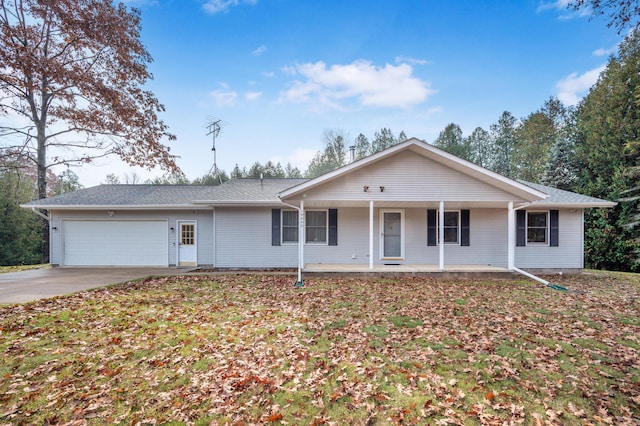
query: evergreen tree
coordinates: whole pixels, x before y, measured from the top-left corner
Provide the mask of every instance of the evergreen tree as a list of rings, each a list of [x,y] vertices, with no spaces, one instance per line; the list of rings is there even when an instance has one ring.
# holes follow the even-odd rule
[[[187,177],[180,171],[178,172],[168,173],[160,177],[145,181],[146,184],[161,185],[189,185],[190,183]],[[135,180],[130,183],[139,183]]]
[[[40,221],[38,216],[27,210],[20,207],[20,204],[28,202],[37,197],[36,184],[35,180],[24,175],[20,169],[9,169],[0,170],[0,266],[4,266],[28,264],[38,264],[41,258]]]
[[[78,175],[71,170],[67,169],[62,173],[58,177],[55,186],[54,191],[54,195],[59,195],[63,193],[67,193],[75,191],[84,187],[80,184]]]
[[[466,140],[466,144],[469,146],[470,156],[470,161],[484,168],[491,168],[492,160],[493,145],[490,133],[481,127],[477,127]]]
[[[640,247],[638,240],[640,233],[636,218],[638,212],[640,180],[637,167],[640,156],[640,109],[635,94],[640,82],[640,33],[635,29],[621,44],[617,55],[611,57],[605,70],[578,108],[576,123],[577,127],[576,156],[581,169],[577,184],[579,192],[597,197],[619,201],[619,205],[609,211],[595,210],[587,214],[585,247],[586,263],[592,267],[625,270],[640,270]]]
[[[516,169],[513,167],[514,163],[514,154],[516,146],[516,140],[517,120],[510,112],[504,111],[498,121],[490,126],[493,142],[494,149],[493,154],[493,158],[491,165],[492,170],[507,177],[515,177]]]
[[[236,179],[245,177],[246,173],[246,169],[241,170],[239,167],[240,166],[236,163],[234,168],[231,173],[231,177],[232,179]]]
[[[559,136],[556,140],[550,151],[542,179],[542,183],[562,190],[572,191],[576,182],[578,174],[578,167],[575,155],[575,145],[570,137],[565,137]]]
[[[323,151],[318,151],[310,163],[305,177],[313,178],[334,170],[345,165],[347,158],[345,142],[346,138],[341,131],[325,131],[324,139],[325,147]]]
[[[463,159],[471,161],[472,155],[470,142],[467,138],[463,138],[462,131],[459,125],[454,123],[449,123],[439,135],[434,142],[433,145]]]
[[[288,162],[284,169],[284,173],[286,178],[302,178],[303,176],[301,172],[297,167],[294,167],[289,163]]]
[[[355,159],[356,161],[366,157],[370,154],[371,150],[371,145],[367,137],[361,133],[360,133],[355,140]]]
[[[398,142],[393,133],[390,129],[386,128],[382,128],[381,130],[374,133],[374,137],[371,146],[371,154],[377,153],[394,145]]]

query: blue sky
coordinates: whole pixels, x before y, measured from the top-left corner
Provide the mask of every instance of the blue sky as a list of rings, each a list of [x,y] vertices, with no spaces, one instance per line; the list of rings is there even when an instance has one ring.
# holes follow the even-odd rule
[[[566,10],[566,1],[514,0],[477,1],[329,0],[131,0],[126,3],[142,11],[142,39],[155,60],[149,67],[155,78],[148,86],[168,109],[162,117],[179,139],[171,143],[172,153],[181,157],[177,162],[190,180],[206,174],[212,167],[211,137],[206,135],[206,124],[213,119],[222,119],[222,131],[216,142],[218,167],[229,172],[237,164],[249,168],[254,162],[279,161],[304,169],[315,152],[322,149],[324,130],[341,130],[353,140],[360,132],[370,138],[383,127],[431,142],[448,123],[459,123],[466,137],[477,126],[488,129],[506,109],[520,119],[537,110],[551,96],[557,96],[567,104],[575,104],[586,93],[622,38],[602,18],[592,19],[586,14]],[[109,172],[120,176],[133,171],[144,179],[162,174],[129,168],[113,159],[75,170],[85,187],[101,183]]]

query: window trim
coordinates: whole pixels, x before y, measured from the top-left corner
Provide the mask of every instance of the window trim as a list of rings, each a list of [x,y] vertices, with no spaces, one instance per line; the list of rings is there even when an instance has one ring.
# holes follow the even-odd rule
[[[526,210],[525,221],[525,246],[550,246],[550,210]],[[539,226],[529,226],[529,216],[531,213],[536,214],[545,214],[545,241],[543,242],[529,241],[529,229],[543,229]]]
[[[304,211],[305,218],[304,223],[304,244],[317,246],[322,245],[329,245],[329,209],[310,209]],[[295,245],[299,244],[300,236],[300,213],[298,210],[288,209],[282,209],[280,213],[280,241],[281,245]],[[307,214],[310,212],[325,212],[325,241],[317,242],[307,242]],[[284,240],[284,212],[294,212],[297,218],[296,225],[298,232],[298,238],[295,240]]]
[[[316,245],[314,246],[323,245],[328,245],[329,241],[329,209],[310,209],[308,210],[304,210],[305,215],[304,228],[305,230],[304,235],[305,245]],[[307,214],[310,212],[325,212],[325,222],[324,226],[325,232],[325,237],[324,241],[316,242],[309,242],[307,239],[308,232],[307,231],[308,223],[307,218]]]
[[[280,217],[280,241],[282,245],[298,245],[300,236],[299,235],[300,224],[299,211],[291,209],[282,209]],[[291,212],[295,213],[296,217],[296,223],[295,227],[298,231],[298,238],[295,240],[290,240],[284,241],[284,231],[285,227],[284,220],[284,216],[285,212]],[[291,228],[289,225],[287,228]]]
[[[461,230],[462,226],[461,219],[461,210],[447,210],[445,209],[444,213],[456,213],[458,214],[457,227],[456,225],[457,231],[457,237],[456,242],[447,242],[445,241],[444,245],[461,245]],[[440,231],[439,222],[440,218],[439,209],[436,209],[436,246],[440,245]],[[445,229],[450,228],[454,227],[446,227],[445,225]]]

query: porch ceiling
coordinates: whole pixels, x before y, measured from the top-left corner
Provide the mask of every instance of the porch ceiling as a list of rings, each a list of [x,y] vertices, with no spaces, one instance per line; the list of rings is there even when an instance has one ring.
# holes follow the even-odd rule
[[[364,200],[304,200],[304,205],[305,209],[314,208],[324,209],[329,208],[369,208],[369,201]],[[386,200],[378,200],[374,202],[374,208],[433,208],[437,209],[439,206],[439,201],[408,201]],[[445,209],[493,208],[506,209],[508,204],[504,201],[449,201],[443,200],[445,204]],[[299,206],[301,201],[297,200],[288,202]],[[517,207],[519,203],[515,200],[514,205]]]

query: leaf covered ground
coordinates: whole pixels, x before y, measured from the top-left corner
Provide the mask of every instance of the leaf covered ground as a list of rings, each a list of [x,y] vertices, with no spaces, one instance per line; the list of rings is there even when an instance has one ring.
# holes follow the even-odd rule
[[[566,294],[527,280],[444,280],[424,278],[308,279],[303,288],[295,288],[291,277],[279,275],[207,275],[155,278],[22,305],[0,307],[0,424],[311,424],[639,424],[640,412],[640,279],[635,275],[599,273],[563,278],[556,282],[571,289]]]

